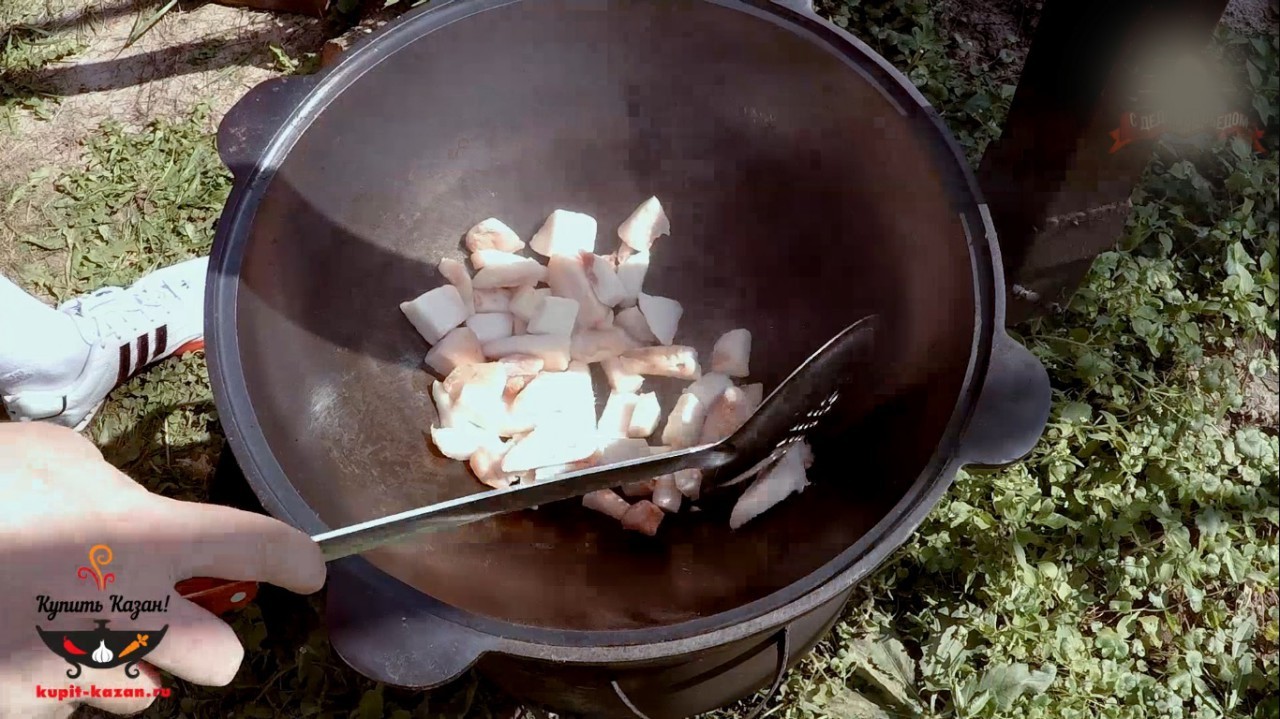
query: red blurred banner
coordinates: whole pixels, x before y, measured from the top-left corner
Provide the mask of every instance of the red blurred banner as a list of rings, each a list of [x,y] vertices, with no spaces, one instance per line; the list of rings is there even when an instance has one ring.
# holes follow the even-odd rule
[[[1165,120],[1163,112],[1140,115],[1132,112],[1122,113],[1116,128],[1109,133],[1113,141],[1108,153],[1113,153],[1135,141],[1154,139],[1169,134],[1185,138],[1212,131],[1219,139],[1235,136],[1251,139],[1254,151],[1266,153],[1260,142],[1264,130],[1256,128],[1246,114],[1239,112],[1223,113],[1205,121],[1193,124],[1190,128],[1172,128]]]

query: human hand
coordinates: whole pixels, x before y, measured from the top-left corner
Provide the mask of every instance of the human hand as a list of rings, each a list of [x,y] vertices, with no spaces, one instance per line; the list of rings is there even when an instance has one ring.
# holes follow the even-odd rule
[[[270,517],[214,505],[184,502],[153,494],[109,465],[92,443],[71,430],[41,423],[0,423],[0,610],[0,718],[49,719],[68,716],[82,703],[116,714],[135,713],[149,707],[162,683],[150,664],[196,684],[224,687],[234,677],[243,658],[243,648],[231,627],[212,614],[177,595],[175,583],[196,576],[269,583],[300,593],[313,593],[324,585],[326,570],[320,548],[305,534]],[[60,647],[69,632],[91,632],[99,619],[110,620],[110,632],[150,633],[130,654],[146,657],[140,674],[115,641],[115,668],[94,668],[98,637],[73,641],[61,657],[37,634],[37,625]],[[85,664],[78,675],[65,654]],[[93,696],[93,688],[110,690],[111,696]]]

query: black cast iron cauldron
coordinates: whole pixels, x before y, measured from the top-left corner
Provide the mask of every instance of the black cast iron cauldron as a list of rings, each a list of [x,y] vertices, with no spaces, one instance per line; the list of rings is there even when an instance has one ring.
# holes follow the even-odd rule
[[[472,223],[492,215],[528,237],[557,206],[587,212],[601,220],[600,252],[612,250],[612,228],[650,194],[668,204],[674,231],[655,251],[645,289],[685,303],[681,340],[707,351],[717,333],[740,324],[754,331],[753,374],[770,388],[840,327],[869,313],[882,317],[881,354],[866,384],[880,405],[869,417],[853,418],[838,445],[817,446],[812,487],[735,533],[727,529],[727,504],[668,518],[657,540],[619,531],[615,523],[568,503],[416,540],[332,564],[326,602],[332,643],[354,669],[392,685],[426,688],[449,681],[473,666],[530,704],[597,717],[683,717],[716,708],[777,682],[832,626],[853,586],[907,539],[964,466],[1008,464],[1026,455],[1044,429],[1050,397],[1046,372],[1004,329],[1004,285],[993,227],[961,155],[937,115],[908,81],[856,39],[821,20],[801,0],[456,0],[408,14],[317,75],[272,81],[253,90],[223,119],[219,151],[237,178],[214,243],[207,300],[210,374],[230,444],[256,494],[272,513],[311,534],[478,490],[464,466],[428,452],[426,432],[434,417],[422,357],[426,348],[396,306],[443,281],[435,267]]]

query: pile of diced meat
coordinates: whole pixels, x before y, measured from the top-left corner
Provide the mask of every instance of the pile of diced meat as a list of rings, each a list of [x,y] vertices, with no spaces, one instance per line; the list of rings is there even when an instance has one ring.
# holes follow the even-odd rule
[[[705,368],[696,348],[676,343],[684,308],[676,299],[644,293],[644,281],[657,239],[670,233],[669,219],[657,198],[649,198],[618,226],[619,245],[612,254],[597,254],[597,221],[585,214],[557,208],[527,244],[500,220],[488,218],[467,231],[465,242],[474,275],[460,259],[442,258],[438,268],[448,283],[400,305],[406,317],[431,346],[424,362],[439,378],[430,386],[439,421],[429,429],[432,442],[442,455],[466,463],[480,482],[497,489],[544,480],[567,472],[720,441],[742,425],[764,398],[762,384],[737,384],[749,376],[752,335],[746,328],[730,328],[713,344]],[[619,520],[627,528],[654,536],[664,515],[698,499],[702,477],[696,469],[612,490],[597,491],[583,498],[583,505]],[[809,448],[800,442],[760,474],[739,500],[729,520],[735,529],[807,484],[805,471],[813,460]],[[647,376],[689,381],[670,411],[663,410],[655,393],[644,389]],[[589,365],[598,362],[612,389],[599,416]]]

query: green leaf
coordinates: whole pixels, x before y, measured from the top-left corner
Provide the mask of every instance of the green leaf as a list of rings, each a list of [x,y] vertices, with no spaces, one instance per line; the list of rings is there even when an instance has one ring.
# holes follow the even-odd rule
[[[1235,436],[1235,445],[1242,455],[1251,459],[1258,460],[1263,458],[1268,452],[1268,441],[1266,436],[1258,427],[1245,427],[1237,432]]]
[[[827,700],[821,705],[824,715],[849,719],[895,719],[895,714],[891,714],[883,708],[860,693],[845,687],[839,687],[831,698]]]
[[[916,665],[900,641],[891,637],[871,637],[855,638],[846,648],[845,655],[861,676],[904,708],[916,710],[919,704],[914,691]]]
[[[365,691],[360,700],[358,707],[352,717],[352,719],[384,719],[384,699],[381,684],[377,688]]]
[[[66,242],[62,238],[49,236],[37,235],[32,236],[24,236],[21,240],[23,243],[34,246],[47,251],[55,251],[67,248]]]
[[[1082,402],[1069,402],[1062,406],[1060,413],[1062,421],[1074,424],[1079,424],[1088,422],[1092,418],[1093,408],[1089,404]]]
[[[1246,63],[1246,68],[1250,83],[1250,84],[1255,90],[1263,84],[1261,71],[1252,60]]]
[[[1209,537],[1215,536],[1225,528],[1226,524],[1224,515],[1214,508],[1209,508],[1197,514],[1196,521],[1197,526],[1204,536]]]
[[[1008,710],[1015,701],[1025,693],[1040,694],[1047,690],[1056,676],[1056,665],[1046,665],[1045,669],[1037,671],[1030,671],[1028,666],[1023,663],[993,665],[985,672],[978,688],[982,691],[990,692],[1001,710]]]
[[[921,671],[942,686],[946,684],[954,675],[957,668],[967,653],[968,629],[962,625],[951,625],[933,638],[922,650]]]

